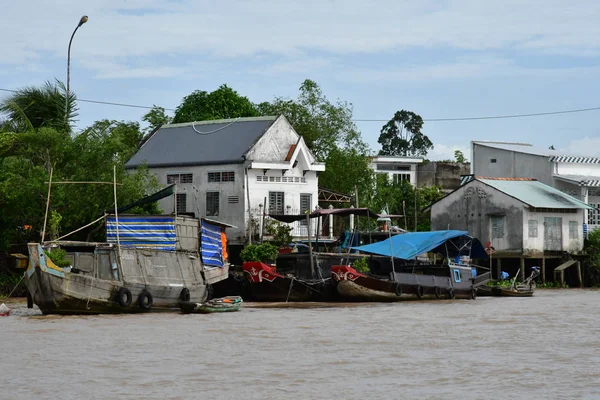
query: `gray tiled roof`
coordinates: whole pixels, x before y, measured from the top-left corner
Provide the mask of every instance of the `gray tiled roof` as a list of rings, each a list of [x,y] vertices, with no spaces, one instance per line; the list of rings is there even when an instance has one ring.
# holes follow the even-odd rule
[[[138,151],[126,164],[126,168],[133,168],[143,164],[154,167],[242,163],[244,155],[269,128],[277,118],[273,116],[263,117],[244,118],[165,125],[153,134],[141,147]]]

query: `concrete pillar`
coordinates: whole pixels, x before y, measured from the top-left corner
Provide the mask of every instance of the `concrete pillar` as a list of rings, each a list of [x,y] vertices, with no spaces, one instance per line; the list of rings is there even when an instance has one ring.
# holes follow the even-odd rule
[[[545,261],[546,261],[545,257],[542,257],[541,270],[541,275],[542,283],[545,283],[546,279],[545,274],[546,276],[545,265]]]
[[[525,277],[525,258],[523,257],[521,257],[520,262],[520,278],[521,282],[524,281]]]

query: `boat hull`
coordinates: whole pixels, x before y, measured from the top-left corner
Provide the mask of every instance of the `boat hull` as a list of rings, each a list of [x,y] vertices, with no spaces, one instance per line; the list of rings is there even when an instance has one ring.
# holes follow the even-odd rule
[[[204,303],[182,302],[179,306],[183,314],[204,314],[228,312],[232,312],[239,311],[243,303],[242,297],[237,296],[228,296],[228,297],[213,299]]]
[[[93,314],[116,313],[136,313],[154,311],[169,311],[177,309],[181,300],[200,302],[205,301],[209,295],[208,286],[210,281],[218,281],[220,273],[225,279],[229,271],[225,268],[220,271],[212,271],[207,280],[201,270],[195,271],[200,265],[196,258],[179,256],[173,252],[162,252],[157,260],[153,260],[153,252],[146,252],[142,255],[138,255],[135,250],[124,251],[122,256],[127,262],[118,270],[120,279],[100,279],[97,271],[88,274],[56,267],[38,244],[30,244],[30,265],[26,272],[25,282],[34,302],[44,314]],[[180,268],[176,271],[172,271],[168,264],[178,261]],[[191,264],[182,266],[180,262],[188,258]],[[154,262],[166,265],[153,265]],[[122,293],[128,293],[123,299]]]
[[[396,272],[394,280],[365,275],[348,266],[334,266],[332,270],[332,279],[336,284],[336,288],[342,299],[354,301],[387,301],[391,302],[408,300],[447,299],[461,298],[466,299],[474,299],[477,295],[476,289],[470,284],[466,282],[462,285],[454,285],[449,277]]]
[[[478,288],[478,295],[482,296],[491,297],[533,297],[534,290],[527,289],[523,290],[509,288],[499,287],[483,286]]]

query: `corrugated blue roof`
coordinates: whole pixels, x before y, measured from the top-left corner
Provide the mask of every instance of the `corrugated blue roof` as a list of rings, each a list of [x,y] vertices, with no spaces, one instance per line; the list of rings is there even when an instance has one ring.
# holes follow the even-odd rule
[[[146,164],[151,167],[222,164],[239,163],[243,162],[243,156],[269,128],[277,118],[273,116],[265,117],[242,118],[166,125],[162,127],[157,131],[146,141],[135,155],[127,162],[126,167],[131,168]]]
[[[533,207],[538,208],[571,209],[581,209],[586,208],[590,209],[593,208],[581,201],[552,187],[538,181],[518,180],[484,179],[478,178],[476,179],[496,189]]]

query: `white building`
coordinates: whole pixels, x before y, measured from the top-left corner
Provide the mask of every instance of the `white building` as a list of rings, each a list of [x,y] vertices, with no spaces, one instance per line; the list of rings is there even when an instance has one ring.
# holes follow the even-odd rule
[[[584,229],[590,231],[600,228],[600,157],[590,157],[566,154],[555,150],[535,147],[529,144],[519,143],[472,141],[471,146],[471,174],[479,176],[494,177],[525,178],[533,178],[572,196],[593,207],[584,211]]]
[[[423,163],[423,158],[419,157],[391,156],[386,156],[378,155],[371,158],[370,168],[377,174],[383,174],[387,175],[390,181],[396,183],[402,181],[407,181],[414,186],[417,186],[417,168],[419,164]]]
[[[314,209],[318,200],[318,174],[325,170],[325,165],[317,162],[302,138],[297,134],[284,116],[271,117],[241,118],[165,125],[153,132],[127,164],[127,169],[146,165],[164,185],[177,183],[176,196],[163,199],[160,204],[165,214],[180,213],[190,213],[197,217],[212,218],[238,227],[228,230],[230,245],[241,245],[245,243],[250,231],[257,232],[263,211],[273,214],[295,214]]]

